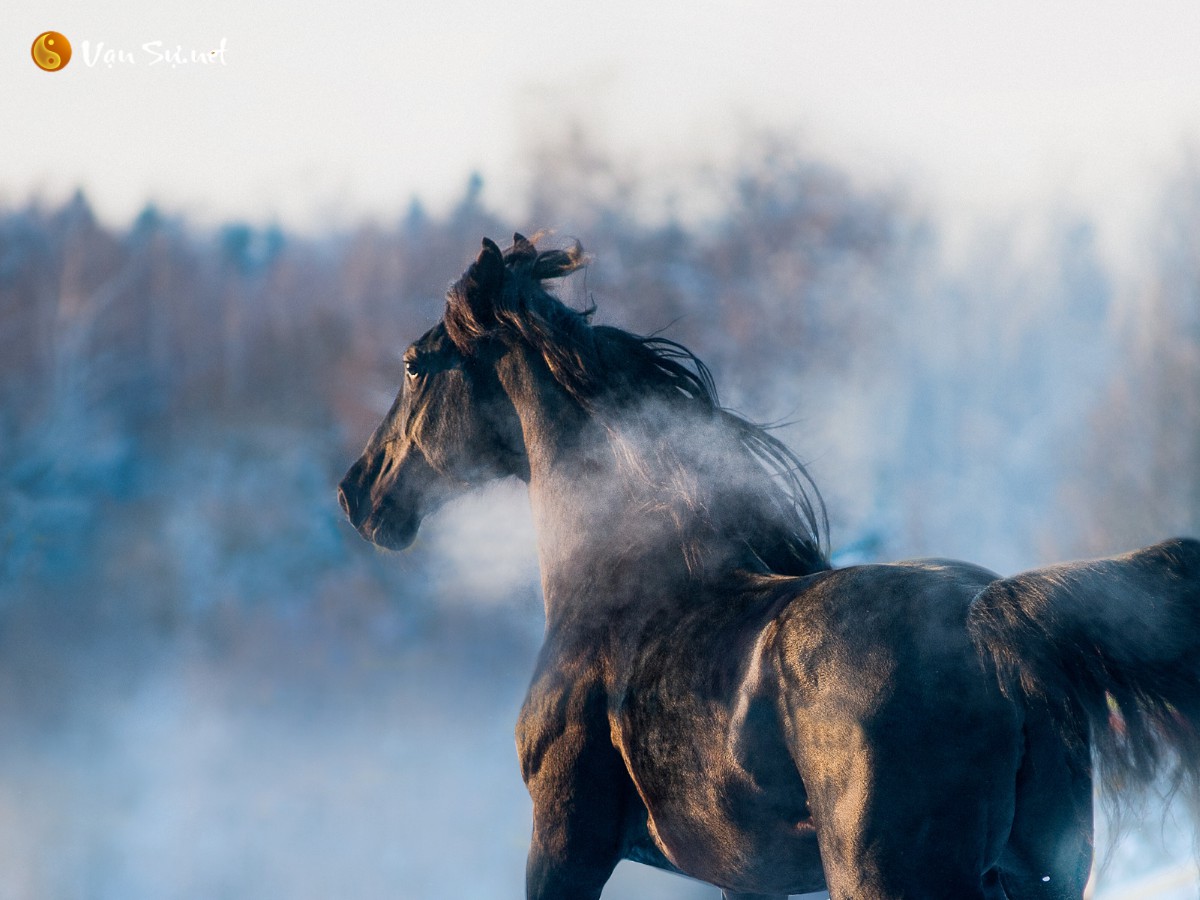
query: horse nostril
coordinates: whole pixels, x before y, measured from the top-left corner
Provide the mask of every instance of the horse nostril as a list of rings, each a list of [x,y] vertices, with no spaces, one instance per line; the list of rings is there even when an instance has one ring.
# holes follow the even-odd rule
[[[354,518],[354,514],[352,508],[351,503],[343,485],[339,485],[337,492],[338,499],[340,506],[347,518],[353,522]]]
[[[356,529],[360,527],[370,511],[370,481],[367,476],[366,466],[360,458],[348,471],[338,485],[337,493],[339,505],[351,523]]]

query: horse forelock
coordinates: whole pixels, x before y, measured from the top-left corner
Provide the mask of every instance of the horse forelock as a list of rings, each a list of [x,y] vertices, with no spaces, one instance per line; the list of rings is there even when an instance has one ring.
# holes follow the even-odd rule
[[[444,321],[450,338],[464,354],[473,354],[481,342],[507,329],[514,329],[525,337],[529,328],[537,328],[541,319],[582,319],[585,325],[593,310],[572,311],[546,290],[542,282],[566,276],[586,265],[588,260],[577,240],[565,249],[538,251],[532,241],[517,234],[513,245],[503,252],[503,277],[498,290],[488,291],[481,297],[477,261],[449,288]]]

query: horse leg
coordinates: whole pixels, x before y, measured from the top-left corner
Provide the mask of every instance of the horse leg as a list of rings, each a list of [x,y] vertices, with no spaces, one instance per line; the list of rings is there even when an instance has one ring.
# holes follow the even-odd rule
[[[914,842],[911,834],[889,838],[881,836],[867,837],[864,845],[857,838],[852,842],[859,845],[857,852],[834,852],[826,862],[827,884],[831,900],[1007,900],[995,869],[981,872],[979,866],[945,851],[964,838],[957,828],[943,831],[926,831],[919,842]]]
[[[564,771],[553,764],[528,783],[534,803],[534,824],[526,870],[526,893],[528,900],[597,900],[621,856],[623,830],[622,825],[623,785],[619,779],[625,773],[613,771],[610,760],[587,759],[585,754],[572,769]]]
[[[828,888],[831,900],[944,900],[1006,900],[1006,895],[994,870],[981,873],[975,868],[966,866],[938,867],[945,865],[945,859],[937,853],[923,852],[909,856],[902,848],[893,853],[873,853],[870,867],[856,871],[856,857],[839,858],[829,867]]]
[[[530,782],[530,791],[534,801],[534,824],[526,870],[526,895],[529,900],[597,900],[621,856],[622,836],[620,800],[621,785],[600,767],[583,762],[576,770],[569,772],[551,772]]]
[[[1016,805],[1010,838],[1000,861],[1002,883],[1011,900],[1081,900],[1088,877],[1092,860],[1093,794],[1090,774],[1086,767],[1074,762],[1060,735],[1046,713],[1031,710],[1026,729],[1027,748],[1017,778]],[[1090,756],[1084,749],[1081,754],[1085,762]]]
[[[517,740],[524,779],[533,801],[533,832],[526,868],[527,900],[597,900],[623,852],[627,809],[637,797],[622,758],[611,742],[605,697],[598,683],[568,682],[551,676],[535,682],[518,723]]]
[[[1002,842],[1012,815],[1011,787],[1002,789],[1006,778],[1009,786],[1019,758],[1017,735],[1010,741],[980,740],[973,748],[959,742],[928,740],[896,745],[877,740],[875,754],[845,754],[838,760],[826,757],[825,782],[810,795],[827,886],[833,900],[1005,900],[996,866],[1003,850]],[[805,780],[810,786],[818,783],[816,778]]]

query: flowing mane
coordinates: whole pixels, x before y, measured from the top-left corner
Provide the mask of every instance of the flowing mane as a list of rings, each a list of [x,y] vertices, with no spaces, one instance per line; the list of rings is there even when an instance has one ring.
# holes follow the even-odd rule
[[[481,343],[504,333],[519,336],[539,353],[556,381],[584,409],[609,430],[627,472],[641,478],[656,509],[666,510],[685,533],[684,548],[690,567],[697,565],[714,533],[730,536],[768,573],[799,576],[829,569],[827,518],[822,498],[804,465],[792,451],[766,429],[721,406],[711,372],[697,356],[681,344],[660,336],[641,336],[616,327],[591,324],[594,306],[581,311],[567,307],[543,285],[545,281],[566,276],[588,262],[578,242],[564,250],[539,251],[521,236],[503,256],[506,270],[502,290],[486,317],[477,315],[468,300],[472,286],[470,271],[451,288],[445,323],[450,338],[466,356],[476,352]],[[710,457],[714,437],[733,457],[717,461]]]

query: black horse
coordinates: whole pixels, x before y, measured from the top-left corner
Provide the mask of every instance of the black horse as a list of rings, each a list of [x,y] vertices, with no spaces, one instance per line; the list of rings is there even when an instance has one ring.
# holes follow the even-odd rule
[[[450,292],[443,320],[406,350],[406,380],[391,410],[339,487],[340,503],[363,537],[391,549],[410,545],[423,517],[449,498],[494,477],[516,476],[527,482],[537,531],[546,613],[546,636],[517,729],[520,763],[535,806],[526,895],[537,900],[597,898],[619,859],[633,859],[713,883],[729,898],[775,898],[827,888],[834,899],[1081,898],[1092,861],[1092,767],[1115,785],[1134,788],[1173,772],[1192,785],[1200,757],[1200,542],[1178,539],[1113,559],[1057,566],[1003,579],[973,564],[936,560],[832,569],[827,557],[823,505],[800,463],[776,438],[719,406],[709,372],[679,344],[598,325],[555,299],[542,284],[582,265],[580,248],[542,252],[519,234],[505,253],[490,241]]]

